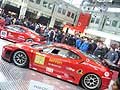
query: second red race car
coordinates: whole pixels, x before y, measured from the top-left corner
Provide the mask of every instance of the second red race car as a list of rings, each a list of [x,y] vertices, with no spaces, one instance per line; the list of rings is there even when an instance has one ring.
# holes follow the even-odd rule
[[[60,44],[56,43],[48,45],[46,44],[39,44],[34,42],[32,43],[28,42],[30,43],[24,42],[26,43],[17,43],[12,45],[12,44],[4,46],[2,52],[2,57],[3,59],[9,61],[7,62],[12,62],[16,65],[20,67],[26,67],[26,66],[30,68],[47,74],[61,79],[78,85],[83,85],[81,86],[88,90],[103,90],[107,88],[112,77],[112,72],[108,67],[103,64],[98,60],[89,56],[83,53],[79,50],[75,48],[64,44]]]
[[[36,42],[40,42],[45,40],[46,39],[42,36],[38,36],[40,35],[35,32],[31,30],[30,29],[23,26],[17,25],[10,25],[8,26],[3,26],[5,27],[1,26],[0,27],[0,38],[1,38],[14,42],[34,42],[32,41]]]

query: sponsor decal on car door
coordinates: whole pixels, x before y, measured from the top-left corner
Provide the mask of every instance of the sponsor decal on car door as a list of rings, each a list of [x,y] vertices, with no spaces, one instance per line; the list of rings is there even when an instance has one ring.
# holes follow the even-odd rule
[[[9,31],[8,35],[8,39],[11,39],[9,40],[17,42],[18,33],[12,28],[10,29],[8,29],[8,33]]]
[[[63,76],[64,64],[60,56],[54,55],[51,54],[47,63],[47,67],[53,70],[53,72],[46,71],[52,74],[56,75],[56,77],[61,78]]]

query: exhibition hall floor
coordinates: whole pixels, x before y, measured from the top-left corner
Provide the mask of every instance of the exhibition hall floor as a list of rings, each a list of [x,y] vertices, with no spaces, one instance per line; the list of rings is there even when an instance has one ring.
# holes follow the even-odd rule
[[[82,88],[76,85],[74,85],[72,84],[58,79],[47,75],[45,74],[43,74],[33,70],[21,68],[17,67],[11,63],[9,63],[1,59],[0,60],[0,90],[83,90]],[[2,52],[2,47],[7,44],[10,44],[10,42],[0,39],[0,57]]]

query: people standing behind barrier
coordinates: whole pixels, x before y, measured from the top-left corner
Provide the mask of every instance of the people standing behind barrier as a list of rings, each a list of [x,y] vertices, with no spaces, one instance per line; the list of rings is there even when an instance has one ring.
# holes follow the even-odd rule
[[[20,19],[17,19],[15,23],[17,25],[21,25],[22,23]]]
[[[16,17],[13,17],[12,22],[12,24],[15,24],[16,20],[17,20]]]
[[[115,64],[119,66],[120,66],[120,45],[119,47],[114,50],[118,53],[118,59]]]
[[[10,16],[7,16],[5,19],[6,25],[10,25],[11,24],[11,20]]]
[[[119,57],[117,52],[116,52],[114,47],[111,47],[107,54],[104,56],[104,58],[110,60],[111,62],[115,64],[117,61]]]
[[[44,34],[43,34],[46,38],[48,36],[49,28],[47,26],[44,30]]]
[[[69,35],[68,37],[67,44],[71,46],[75,46],[75,41],[76,41],[74,36],[73,35]]]
[[[83,43],[82,44],[79,49],[84,52],[87,52],[89,47],[89,43],[88,38],[85,38]]]
[[[35,32],[39,34],[40,35],[41,34],[40,31],[40,24],[38,22],[35,27]]]
[[[102,42],[98,42],[97,48],[95,50],[93,54],[94,55],[100,59],[102,60],[104,58],[105,52],[104,53],[103,43]]]
[[[30,29],[34,31],[35,29],[35,23],[31,23],[29,27]]]
[[[63,34],[61,30],[58,30],[55,37],[55,42],[60,43],[63,37]]]
[[[53,28],[51,28],[48,33],[48,39],[50,42],[54,42],[55,36],[55,32]]]
[[[76,41],[75,45],[76,43],[76,48],[78,48],[79,49],[83,42],[82,38],[78,37],[77,37]]]
[[[119,71],[117,79],[115,81],[112,86],[112,90],[120,90],[120,73]],[[118,53],[118,59],[116,63],[115,64],[119,66],[120,66],[120,45],[118,48],[117,47],[115,51]]]
[[[97,47],[96,41],[92,39],[90,43],[88,51],[89,51],[89,54],[93,54],[95,50]]]
[[[104,54],[105,56],[109,50],[109,48],[105,45],[107,44],[103,44],[103,48]]]

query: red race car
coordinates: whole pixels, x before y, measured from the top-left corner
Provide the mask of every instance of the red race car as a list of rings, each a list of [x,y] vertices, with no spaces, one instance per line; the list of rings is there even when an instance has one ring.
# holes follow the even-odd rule
[[[26,67],[26,66],[30,68],[50,75],[61,79],[78,85],[82,85],[85,89],[92,90],[97,90],[101,88],[104,90],[103,88],[107,88],[112,77],[112,72],[108,67],[103,65],[100,61],[96,60],[85,54],[81,52],[77,49],[73,47],[63,44],[56,43],[48,45],[46,44],[40,44],[33,42],[26,42],[24,43],[17,43],[12,45],[12,44],[4,46],[2,52],[2,57],[3,59],[9,61],[7,62],[12,62],[16,65],[20,67]]]
[[[14,42],[33,42],[31,41],[38,42],[43,41],[46,39],[42,36],[40,36],[35,32],[31,30],[30,29],[23,26],[17,25],[10,25],[8,26],[3,26],[5,27],[0,26],[0,37],[7,40]]]

